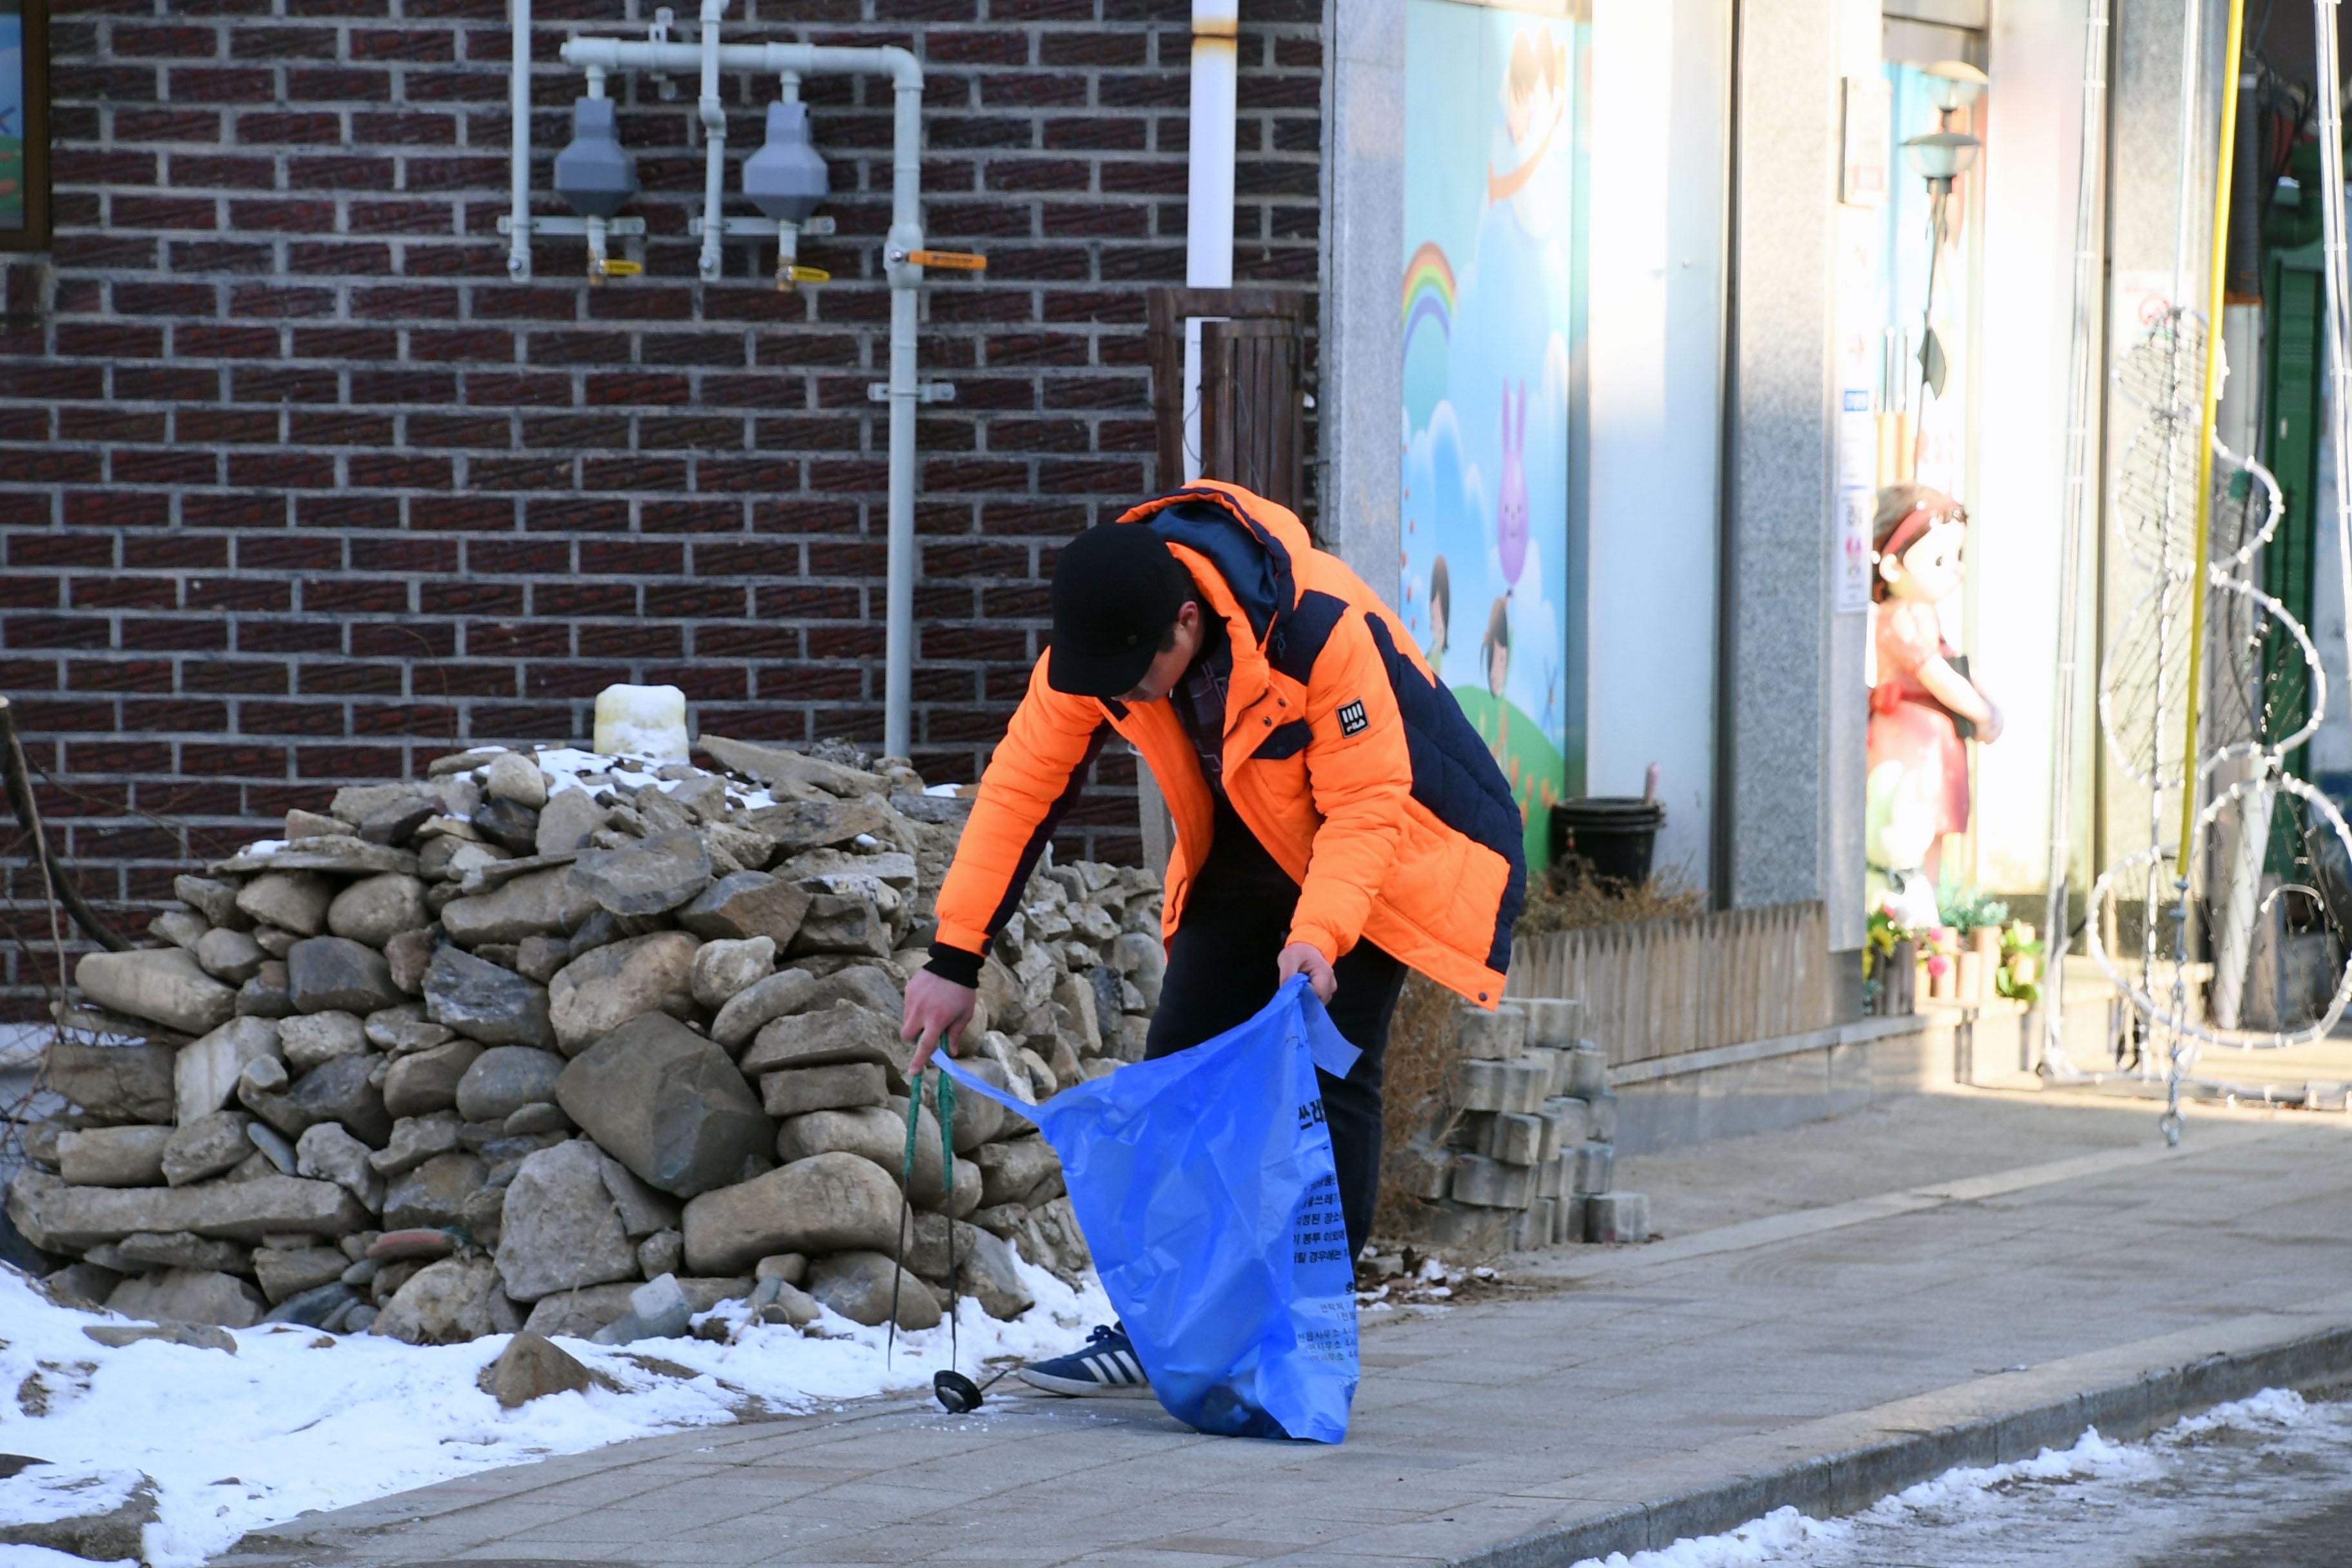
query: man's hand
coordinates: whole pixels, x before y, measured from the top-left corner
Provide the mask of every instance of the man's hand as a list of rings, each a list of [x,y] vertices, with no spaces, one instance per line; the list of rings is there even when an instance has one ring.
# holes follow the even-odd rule
[[[925,969],[913,974],[907,987],[901,1038],[919,1041],[909,1069],[910,1075],[923,1070],[941,1040],[948,1042],[950,1055],[957,1055],[960,1034],[972,1019],[976,1006],[976,990],[955,983]]]
[[[1336,992],[1336,978],[1331,963],[1311,943],[1294,942],[1286,946],[1279,955],[1277,968],[1279,981],[1286,984],[1295,975],[1304,973],[1319,999],[1328,1004]],[[910,988],[909,1005],[911,1010],[913,997]]]

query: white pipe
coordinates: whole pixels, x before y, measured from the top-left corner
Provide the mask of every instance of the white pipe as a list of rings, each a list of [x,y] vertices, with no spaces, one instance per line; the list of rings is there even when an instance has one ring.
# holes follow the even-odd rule
[[[838,47],[797,44],[724,45],[707,19],[701,46],[610,38],[572,38],[562,47],[562,60],[581,68],[677,70],[699,66],[705,72],[704,100],[716,101],[715,69],[758,71],[768,75],[875,74],[890,78],[894,91],[892,218],[885,256],[905,256],[923,248],[920,206],[921,65],[909,51],[898,47]],[[887,524],[885,752],[904,757],[909,749],[914,581],[915,413],[920,394],[917,377],[917,291],[923,280],[923,268],[909,260],[885,263],[891,297]],[[705,258],[715,252],[722,227],[715,173],[706,201]],[[724,0],[705,0],[706,18],[712,5],[723,6]],[[716,266],[707,259],[705,276],[716,276]]]
[[[2085,20],[2082,121],[2080,132],[2065,482],[2060,529],[2058,575],[2058,632],[2047,892],[2040,1060],[2020,1064],[2030,1068],[2046,1062],[2057,1072],[2068,1068],[2063,1043],[2064,962],[2068,942],[2073,813],[2073,774],[2079,637],[2077,608],[2084,535],[2091,516],[2092,427],[2097,413],[2099,318],[2104,306],[2102,247],[2108,15],[2107,0],[2091,0]]]
[[[1230,288],[1233,280],[1234,221],[1237,63],[1238,0],[1193,0],[1190,94],[1187,258],[1187,286],[1203,289]],[[1183,407],[1184,483],[1198,479],[1203,468],[1201,405],[1201,320],[1189,317],[1185,324]]]
[[[2326,332],[2328,342],[2330,418],[2336,450],[2336,537],[2341,600],[2347,616],[2346,634],[2348,658],[2352,658],[2352,253],[2348,253],[2342,144],[2341,102],[2337,91],[2323,89],[2319,95],[2317,124],[2322,169],[2323,243]],[[2341,81],[2336,0],[2315,0],[2315,18],[2319,80],[2326,85]]]
[[[511,280],[527,281],[530,275],[530,132],[531,0],[511,0],[510,116],[510,239],[508,267]]]
[[[722,269],[724,151],[726,140],[726,120],[719,91],[720,38],[719,27],[730,0],[702,0],[698,46],[701,80],[698,111],[706,143],[704,231],[698,272],[704,281],[718,280]]]
[[[915,558],[913,508],[916,483],[917,297],[922,268],[904,260],[887,267],[891,292],[886,622],[885,754],[897,758],[909,755]],[[906,255],[923,247],[919,205],[921,84],[919,73],[911,81],[903,78],[895,82],[892,221],[885,255]]]

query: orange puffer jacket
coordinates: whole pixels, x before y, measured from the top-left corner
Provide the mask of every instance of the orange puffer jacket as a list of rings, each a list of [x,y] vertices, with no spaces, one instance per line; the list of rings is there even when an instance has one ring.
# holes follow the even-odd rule
[[[1229,628],[1234,664],[1226,703],[1223,775],[1234,810],[1301,889],[1289,936],[1336,960],[1363,937],[1466,999],[1492,1007],[1502,996],[1511,930],[1526,891],[1521,816],[1488,751],[1385,605],[1343,562],[1313,547],[1295,514],[1235,486],[1206,480],[1135,508],[1119,521],[1158,531]],[[1213,803],[1192,743],[1168,700],[1137,706],[1054,691],[1043,658],[989,765],[939,900],[937,969],[961,979],[1013,912],[1038,857],[1101,745],[1114,731],[1136,746],[1161,786],[1177,830],[1163,902],[1163,934],[1175,931],[1213,832]]]

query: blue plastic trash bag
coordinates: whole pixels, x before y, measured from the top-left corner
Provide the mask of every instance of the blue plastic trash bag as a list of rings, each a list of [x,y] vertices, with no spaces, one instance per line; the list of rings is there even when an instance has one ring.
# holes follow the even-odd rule
[[[1162,1405],[1179,1419],[1208,1434],[1342,1441],[1359,1374],[1355,1284],[1316,1068],[1342,1077],[1358,1058],[1301,977],[1249,1022],[1197,1047],[1065,1089],[1040,1106],[1024,1104],[940,1058],[958,1084],[1034,1120],[1060,1157],[1070,1196],[1103,1284]]]

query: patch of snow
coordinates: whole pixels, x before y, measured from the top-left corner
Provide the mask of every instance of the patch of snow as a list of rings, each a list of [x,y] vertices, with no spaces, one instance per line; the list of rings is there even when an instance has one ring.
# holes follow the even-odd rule
[[[240,853],[247,856],[266,857],[274,855],[287,848],[287,840],[265,839],[254,842],[245,847]]]
[[[31,1467],[0,1482],[0,1520],[20,1524],[44,1523],[110,1512],[128,1503],[141,1482],[141,1472],[100,1465],[51,1465]]]
[[[564,1339],[563,1349],[620,1386],[543,1397],[509,1413],[475,1385],[477,1373],[506,1348],[507,1335],[446,1347],[415,1347],[372,1335],[337,1336],[280,1325],[234,1331],[237,1354],[146,1340],[115,1350],[90,1342],[81,1328],[120,1318],[54,1306],[16,1271],[0,1268],[0,1390],[38,1378],[49,1394],[46,1415],[7,1417],[1,1447],[66,1467],[144,1471],[157,1485],[161,1520],[147,1531],[152,1568],[194,1568],[251,1531],[314,1510],[340,1508],[478,1470],[585,1450],[637,1436],[885,1393],[927,1393],[932,1373],[950,1365],[950,1326],[900,1335],[887,1361],[885,1330],[857,1326],[828,1310],[807,1335],[785,1326],[750,1326],[734,1345],[677,1338],[614,1348]],[[1036,1306],[1013,1323],[989,1319],[969,1298],[960,1304],[961,1365],[969,1373],[989,1361],[1064,1353],[1115,1312],[1091,1277],[1081,1291],[1016,1258]],[[34,1549],[0,1547],[0,1565],[77,1560],[11,1555]],[[0,1517],[17,1517],[15,1494],[0,1489]]]
[[[2175,1439],[2189,1438],[2222,1430],[2260,1431],[2304,1426],[2314,1417],[2310,1406],[2301,1394],[2292,1390],[2270,1388],[2243,1400],[2219,1405],[2199,1415],[2179,1422],[2162,1436]]]
[[[925,795],[944,798],[956,798],[960,796],[965,786],[957,784],[950,783],[927,786],[922,792]]]

